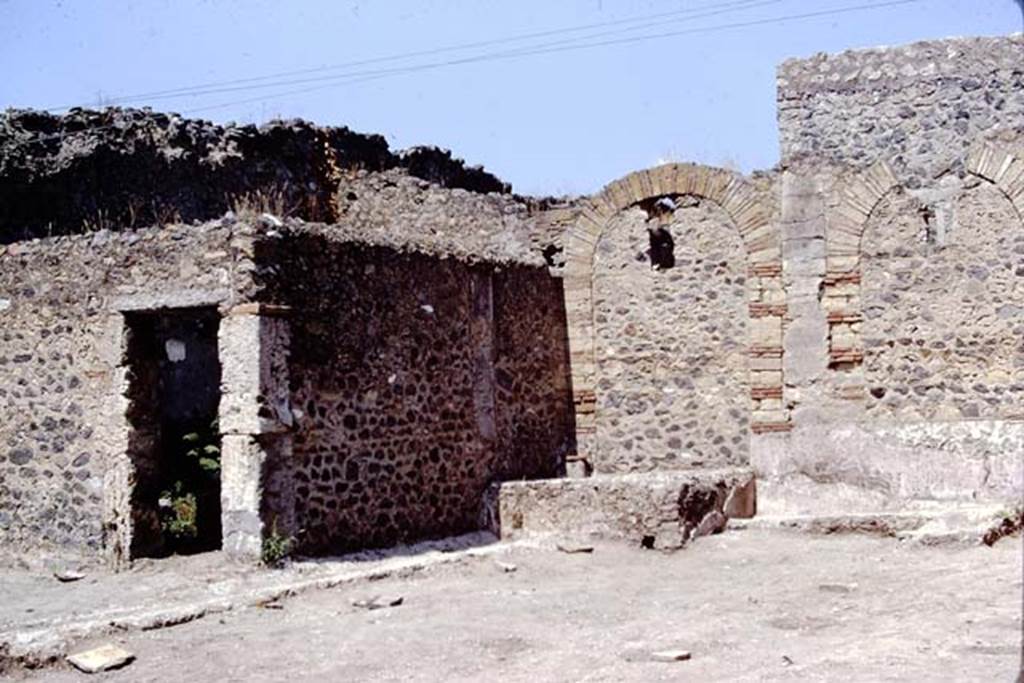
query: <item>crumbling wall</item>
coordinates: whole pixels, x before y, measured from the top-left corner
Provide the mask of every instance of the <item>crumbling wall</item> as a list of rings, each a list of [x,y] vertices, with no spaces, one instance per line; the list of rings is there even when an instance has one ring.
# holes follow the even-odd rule
[[[127,233],[100,233],[19,243],[0,248],[0,544],[7,559],[28,552],[37,560],[51,553],[98,555],[105,541],[111,541],[108,514],[118,493],[111,477],[114,458],[123,447],[114,424],[123,419],[125,407],[116,398],[124,381],[121,307],[178,296],[185,305],[216,300],[226,305],[245,297],[250,288],[243,284],[246,259],[234,225],[217,224],[198,228],[180,226]]]
[[[892,501],[912,498],[997,499],[1018,495],[1024,483],[1017,463],[1024,439],[1019,407],[1022,370],[1019,341],[1020,252],[1024,223],[1014,194],[1012,157],[1002,157],[993,169],[981,150],[1018,150],[1024,128],[1024,40],[1020,36],[939,41],[788,61],[779,69],[779,119],[783,152],[782,215],[785,275],[790,318],[785,339],[787,394],[793,417],[793,433],[755,438],[755,464],[766,477],[808,477],[820,483],[855,485]]]
[[[559,472],[570,435],[561,290],[542,266],[480,264],[346,241],[330,228],[290,226],[279,239],[268,238],[261,247],[259,260],[267,266],[262,280],[264,301],[287,307],[291,336],[288,369],[292,405],[296,412],[293,438],[296,526],[302,552],[333,552],[460,533],[480,528],[480,510],[486,488],[497,479],[553,476]],[[508,286],[534,289],[522,297],[509,295]]]
[[[594,464],[596,470],[625,472],[748,463],[749,454],[750,396],[747,350],[747,266],[743,241],[725,211],[708,201],[685,195],[653,215],[637,206],[615,216],[597,244],[593,278],[597,369],[598,451],[601,455]]]
[[[308,220],[333,221],[337,218],[334,202],[335,192],[344,175],[396,168],[439,185],[483,193],[508,193],[510,187],[480,168],[469,167],[446,151],[423,147],[393,154],[382,136],[358,134],[346,128],[318,127],[300,120],[275,121],[262,126],[216,125],[206,121],[136,109],[111,108],[101,111],[74,109],[62,116],[27,110],[11,110],[0,115],[0,244],[35,237],[213,219],[233,207],[249,204]]]
[[[818,165],[836,164],[863,170],[882,158],[889,162],[901,183],[910,190],[932,186],[946,173],[966,176],[965,159],[973,141],[997,128],[1024,131],[1024,36],[965,38],[924,42],[898,47],[867,49],[786,61],[778,69],[778,112],[783,166],[807,159]]]
[[[403,247],[412,247],[425,252],[456,256],[470,260],[511,261],[541,264],[544,251],[556,238],[545,229],[541,216],[547,202],[493,192],[477,193],[460,188],[450,189],[440,184],[412,176],[399,168],[379,173],[360,172],[343,177],[337,193],[338,229],[348,236]]]

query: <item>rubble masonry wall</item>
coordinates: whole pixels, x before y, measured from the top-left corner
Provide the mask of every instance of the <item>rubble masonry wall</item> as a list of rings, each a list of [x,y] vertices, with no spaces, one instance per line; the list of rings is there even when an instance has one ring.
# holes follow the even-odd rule
[[[124,415],[126,407],[122,310],[211,304],[227,308],[249,294],[243,273],[246,258],[231,225],[215,225],[202,228],[180,227],[124,233],[99,233],[19,243],[0,248],[0,545],[10,556],[26,550],[36,557],[55,552],[99,554],[105,542],[115,543],[113,529],[129,515],[122,497],[126,484],[119,462],[127,450]]]
[[[288,361],[289,398],[296,415],[292,433],[297,535],[303,552],[335,552],[478,530],[484,491],[494,481],[558,476],[573,434],[561,285],[539,266],[479,264],[298,233],[288,234],[261,252],[261,261],[274,264],[274,274],[262,284],[266,301],[287,307],[291,338]]]
[[[1018,457],[1024,448],[1024,354],[1022,348],[1024,285],[1024,232],[1020,153],[1024,128],[1024,39],[1017,37],[956,39],[788,61],[779,68],[779,116],[782,147],[782,229],[789,318],[785,340],[786,400],[792,411],[793,432],[754,438],[754,464],[769,477],[806,476],[820,483],[857,484],[891,498],[1007,499],[1023,489]]]

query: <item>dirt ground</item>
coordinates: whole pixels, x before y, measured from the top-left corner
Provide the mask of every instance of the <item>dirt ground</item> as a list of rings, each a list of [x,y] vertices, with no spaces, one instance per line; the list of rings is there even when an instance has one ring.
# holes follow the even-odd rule
[[[234,611],[173,627],[80,644],[120,643],[138,657],[127,669],[90,676],[63,667],[15,674],[30,681],[276,681],[280,680],[425,681],[649,681],[672,680],[1014,681],[1021,658],[1022,555],[1019,537],[1004,540],[994,547],[927,547],[861,535],[825,536],[747,529],[703,539],[685,551],[670,555],[607,544],[586,555],[520,548],[499,559],[517,566],[507,573],[494,558],[478,557],[403,578],[396,577],[307,593],[268,607]],[[403,597],[402,605],[371,611],[353,606],[352,601],[376,595]],[[693,653],[689,662],[651,662],[651,652],[681,648]]]

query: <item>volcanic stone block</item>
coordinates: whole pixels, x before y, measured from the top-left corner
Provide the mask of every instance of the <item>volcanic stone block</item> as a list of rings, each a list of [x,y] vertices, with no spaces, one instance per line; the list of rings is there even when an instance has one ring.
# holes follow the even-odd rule
[[[658,549],[679,549],[696,537],[722,531],[729,517],[747,518],[754,516],[756,509],[755,479],[751,470],[739,468],[712,470],[697,470],[615,475],[600,475],[583,479],[563,479],[509,482],[501,485],[498,502],[500,533],[503,540],[538,534],[570,535],[623,540]]]

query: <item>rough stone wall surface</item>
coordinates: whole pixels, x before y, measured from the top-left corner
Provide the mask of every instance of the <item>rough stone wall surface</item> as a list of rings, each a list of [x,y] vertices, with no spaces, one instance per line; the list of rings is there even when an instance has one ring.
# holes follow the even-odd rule
[[[566,390],[564,327],[558,325],[562,291],[542,267],[511,266],[497,274],[492,266],[344,242],[335,234],[289,233],[266,245],[265,300],[290,307],[289,378],[292,406],[298,411],[293,438],[296,527],[303,552],[337,551],[453,534],[478,529],[480,505],[488,485],[503,478],[530,478],[557,475],[569,436],[569,402]],[[529,296],[509,298],[509,285],[535,288]]]
[[[1005,498],[1019,495],[1024,479],[1017,462],[1024,433],[1019,406],[1022,377],[1020,330],[1022,213],[1021,164],[1012,157],[1024,138],[1024,40],[1018,37],[957,39],[786,62],[779,71],[779,116],[783,150],[782,231],[789,318],[785,341],[786,396],[795,424],[792,434],[754,437],[754,462],[763,476],[806,475],[817,481],[856,484],[895,498]]]
[[[949,171],[965,176],[964,161],[970,145],[980,136],[997,128],[1024,129],[1024,36],[956,39],[918,43],[901,47],[861,50],[787,61],[778,71],[778,108],[783,166],[807,158],[819,163],[833,162],[862,169],[883,158],[890,162],[900,181],[910,189],[927,186]]]
[[[748,462],[750,410],[747,346],[747,267],[742,239],[724,211],[710,202],[683,196],[669,216],[651,218],[639,207],[618,214],[598,243],[594,263],[594,309],[597,364],[598,458],[593,464],[596,471],[611,472],[738,464]],[[657,264],[658,249],[672,251],[671,263]],[[674,245],[651,245],[659,237]]]
[[[569,459],[573,476],[584,476],[589,471],[644,471],[743,461],[748,450],[748,434],[784,432],[792,428],[784,395],[783,336],[787,313],[774,174],[758,174],[748,179],[725,169],[689,164],[669,164],[628,174],[573,206],[554,208],[543,222],[550,225],[567,224],[564,277],[578,451]],[[674,298],[693,305],[684,313],[670,303]],[[626,349],[625,362],[619,354],[619,345]],[[701,449],[696,455],[678,449]]]
[[[403,153],[392,153],[382,136],[358,134],[346,128],[318,127],[300,120],[275,121],[260,127],[217,124],[144,110],[111,108],[101,111],[74,109],[62,116],[27,110],[12,110],[0,114],[0,244],[28,238],[81,232],[98,227],[116,229],[216,218],[233,206],[245,202],[271,206],[275,212],[310,220],[335,221],[334,193],[344,174],[395,168],[439,185],[483,193],[508,193],[510,188],[489,173],[452,158],[452,153],[422,146]]]
[[[869,419],[907,421],[1024,417],[1024,270],[1024,232],[1011,202],[987,182],[978,181],[955,200],[948,226],[923,220],[918,202],[906,194],[891,194],[874,212],[863,235],[863,334],[865,383],[868,389],[866,413]]]
[[[498,193],[480,194],[457,188],[451,189],[407,174],[397,169],[379,173],[357,173],[343,178],[337,196],[339,229],[347,236],[367,240],[386,241],[397,246],[405,245],[423,252],[457,256],[461,259],[543,264],[543,250],[555,239],[544,229],[539,217],[542,205],[536,201]]]
[[[537,267],[511,266],[493,272],[493,363],[499,459],[497,474],[502,480],[559,476],[564,473],[566,455],[574,450],[574,429],[564,297],[560,280],[546,276],[544,270]]]
[[[19,243],[0,248],[0,541],[7,554],[29,551],[34,555],[62,551],[98,554],[105,537],[104,521],[112,492],[108,477],[117,445],[111,432],[113,397],[123,379],[118,369],[121,359],[119,307],[178,301],[185,306],[218,301],[225,306],[245,297],[250,289],[244,282],[248,262],[237,225],[219,224],[199,228],[181,227],[125,233],[101,233]]]

